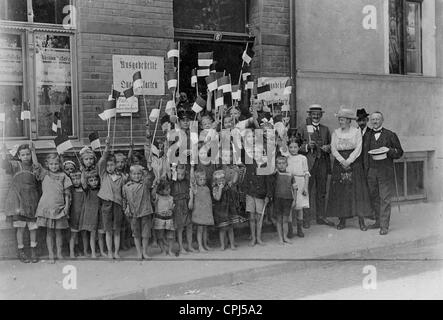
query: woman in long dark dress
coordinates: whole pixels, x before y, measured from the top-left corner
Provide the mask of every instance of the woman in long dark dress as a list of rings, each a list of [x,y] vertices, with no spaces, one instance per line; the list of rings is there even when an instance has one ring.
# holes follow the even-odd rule
[[[346,225],[346,219],[358,216],[360,229],[364,231],[368,230],[365,224],[364,217],[371,216],[368,187],[365,180],[362,161],[360,156],[362,149],[362,137],[359,129],[351,126],[352,119],[355,119],[353,111],[349,109],[341,108],[337,115],[340,127],[333,132],[331,143],[331,151],[335,159],[334,160],[327,214],[328,217],[339,217],[338,230],[344,229]]]

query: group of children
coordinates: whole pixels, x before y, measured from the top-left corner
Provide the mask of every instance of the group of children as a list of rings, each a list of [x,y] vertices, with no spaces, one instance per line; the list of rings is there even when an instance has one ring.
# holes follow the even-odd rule
[[[63,156],[53,153],[46,156],[44,167],[39,164],[33,143],[19,146],[15,158],[8,157],[4,146],[2,167],[13,177],[5,202],[5,212],[17,231],[18,257],[23,262],[38,262],[37,231],[46,228],[46,242],[50,263],[63,258],[63,230],[70,229],[69,247],[71,259],[76,257],[76,245],[81,237],[84,256],[97,257],[97,253],[104,257],[119,259],[120,244],[126,245],[132,236],[139,259],[149,259],[149,246],[156,246],[167,255],[185,254],[189,252],[204,252],[209,250],[209,231],[215,228],[218,232],[220,249],[236,249],[234,230],[234,225],[248,221],[250,228],[250,246],[264,244],[261,234],[264,216],[266,211],[276,227],[280,244],[290,243],[293,235],[304,237],[302,227],[303,209],[309,207],[308,189],[309,173],[306,157],[298,153],[302,141],[283,130],[276,133],[277,149],[271,153],[275,163],[275,171],[266,175],[256,173],[259,168],[266,165],[265,155],[250,154],[252,162],[244,161],[249,151],[243,145],[254,142],[254,129],[273,129],[273,122],[282,121],[281,113],[263,111],[263,105],[256,103],[252,107],[250,117],[243,117],[236,107],[227,108],[220,124],[210,112],[196,116],[189,110],[179,110],[176,122],[167,115],[160,120],[166,137],[153,139],[148,135],[143,155],[130,149],[127,157],[121,152],[111,153],[109,136],[103,153],[99,153],[86,146],[80,152],[78,164],[70,160],[63,161]],[[195,142],[191,138],[190,128],[196,121],[201,130],[207,130],[209,139],[217,139],[220,129],[238,129],[241,133],[243,144],[241,156],[234,159],[233,149],[220,151],[218,163],[171,163],[170,148],[176,141],[168,141],[170,130],[177,127],[186,134],[188,146]],[[31,257],[25,254],[23,236],[26,226],[30,232]],[[197,248],[193,243],[195,231]],[[291,229],[296,224],[296,233]],[[199,140],[200,151],[203,144]]]

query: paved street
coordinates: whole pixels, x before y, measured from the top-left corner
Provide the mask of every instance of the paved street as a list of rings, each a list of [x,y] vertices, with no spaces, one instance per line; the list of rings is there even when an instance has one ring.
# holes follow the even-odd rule
[[[348,261],[310,262],[308,267],[298,270],[299,263],[294,262],[294,270],[283,274],[279,274],[252,281],[241,281],[228,285],[210,288],[189,290],[183,294],[166,297],[168,299],[202,300],[209,299],[310,299],[443,299],[443,244],[429,246],[421,247],[412,246],[390,253],[379,255],[375,261]],[[376,267],[377,289],[364,289],[362,283],[366,274],[363,274],[363,268],[369,265]]]

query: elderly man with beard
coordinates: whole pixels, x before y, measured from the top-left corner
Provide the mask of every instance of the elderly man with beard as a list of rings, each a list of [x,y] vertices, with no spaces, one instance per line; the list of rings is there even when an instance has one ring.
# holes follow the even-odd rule
[[[331,141],[331,134],[329,128],[319,123],[324,113],[321,105],[316,104],[309,106],[307,124],[297,130],[303,142],[299,152],[307,157],[309,169],[311,176],[309,180],[309,187],[310,209],[306,212],[303,223],[303,228],[309,228],[311,218],[315,215],[317,224],[322,225],[335,226],[334,223],[325,218],[325,210],[326,194],[327,178],[331,171],[331,164],[330,155],[331,149],[330,145]]]

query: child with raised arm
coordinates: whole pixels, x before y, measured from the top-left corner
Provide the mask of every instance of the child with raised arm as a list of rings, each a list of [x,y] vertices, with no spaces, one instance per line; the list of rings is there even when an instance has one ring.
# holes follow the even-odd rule
[[[5,201],[5,213],[12,221],[13,226],[16,230],[16,235],[18,251],[18,257],[21,262],[26,263],[30,262],[34,263],[38,262],[37,245],[37,234],[36,211],[40,196],[38,182],[38,177],[41,167],[37,160],[34,147],[32,143],[30,145],[26,144],[20,145],[17,150],[17,154],[18,160],[8,160],[6,155],[7,147],[3,144],[2,163],[2,167],[9,174],[13,176]],[[29,229],[30,235],[31,258],[29,260],[24,250],[24,245],[23,236],[26,227]]]
[[[49,262],[54,264],[55,260],[53,248],[54,242],[54,233],[55,238],[57,257],[59,260],[63,259],[62,251],[63,243],[62,230],[70,228],[68,218],[70,212],[71,198],[71,189],[72,184],[71,180],[62,170],[62,166],[60,156],[55,153],[51,153],[46,158],[46,166],[47,170],[42,170],[40,177],[42,181],[42,196],[39,202],[36,213],[38,226],[46,228],[46,239],[49,256]]]
[[[137,256],[140,260],[149,258],[148,251],[148,242],[150,237],[152,226],[152,216],[153,212],[151,204],[151,194],[150,189],[153,183],[152,176],[143,176],[143,167],[140,165],[132,165],[130,168],[130,181],[123,186],[123,207],[125,215],[130,221],[132,233],[137,251]]]
[[[115,258],[119,260],[120,238],[120,234],[123,216],[122,203],[122,186],[126,183],[126,179],[120,174],[115,171],[115,157],[109,154],[110,141],[109,136],[106,140],[106,146],[103,155],[97,165],[98,170],[101,182],[101,184],[98,196],[102,201],[101,214],[105,232],[106,234],[106,243],[108,250],[108,258],[111,259]],[[114,246],[114,255],[112,250]]]

